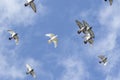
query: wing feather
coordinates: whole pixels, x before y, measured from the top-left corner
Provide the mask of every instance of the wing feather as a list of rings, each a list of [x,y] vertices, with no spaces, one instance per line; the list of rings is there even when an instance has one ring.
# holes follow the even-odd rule
[[[90,27],[88,23],[87,22],[83,20],[83,25],[86,27]]]
[[[8,30],[8,32],[12,35],[16,33],[12,30]]]
[[[34,69],[31,73],[31,74],[35,79],[36,77],[36,73],[35,75]]]
[[[92,39],[90,39],[89,42],[91,44],[93,44],[94,40]]]
[[[113,2],[113,0],[109,0],[110,4],[111,6]]]
[[[28,64],[26,64],[26,67],[28,71],[31,71],[32,69],[32,67]]]
[[[45,36],[52,38],[54,36],[56,36],[52,33],[47,33],[49,34],[45,34]]]
[[[20,38],[16,35],[15,37],[14,35],[14,39],[17,46],[18,45],[19,39]]]
[[[30,5],[34,12],[36,12],[36,6],[34,2],[31,2]]]
[[[105,58],[105,57],[106,56],[102,55],[97,56],[102,60]]]
[[[79,28],[82,29],[80,28],[84,27],[82,23],[80,21],[76,20],[76,22]]]
[[[55,49],[57,47],[58,39],[56,37],[53,41]]]

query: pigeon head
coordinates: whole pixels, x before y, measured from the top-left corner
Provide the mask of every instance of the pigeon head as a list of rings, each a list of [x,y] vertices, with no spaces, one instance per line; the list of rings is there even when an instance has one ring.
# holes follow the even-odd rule
[[[100,60],[99,63],[102,63]]]
[[[27,4],[26,2],[24,5],[25,7],[29,5]]]
[[[11,38],[13,37],[9,37],[9,40],[13,39]]]

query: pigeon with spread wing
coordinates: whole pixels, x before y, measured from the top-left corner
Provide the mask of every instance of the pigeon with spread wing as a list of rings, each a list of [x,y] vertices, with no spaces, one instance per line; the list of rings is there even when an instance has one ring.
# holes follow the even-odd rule
[[[57,37],[58,36],[52,33],[48,33],[50,34],[45,34],[45,36],[47,36],[51,39],[48,40],[48,44],[49,43],[53,42],[54,44],[55,49],[57,46],[58,41]]]
[[[33,68],[28,64],[26,64],[27,71],[26,74],[30,74],[31,75],[35,78],[36,78],[36,75]]]
[[[28,1],[24,4],[25,6],[25,7],[29,5],[30,5],[30,6],[36,14],[36,6],[34,2],[34,0],[26,0]]]
[[[11,37],[9,37],[9,40],[14,39],[16,44],[17,45],[18,45],[19,39],[18,34],[12,30],[8,30],[8,31],[11,35]]]
[[[107,57],[103,56],[105,55],[100,55],[98,57],[102,60],[99,61],[100,65],[102,62],[104,65],[104,67],[107,63]]]

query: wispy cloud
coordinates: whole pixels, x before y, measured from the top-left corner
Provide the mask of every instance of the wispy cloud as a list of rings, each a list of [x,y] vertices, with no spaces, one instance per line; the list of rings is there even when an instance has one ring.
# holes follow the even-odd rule
[[[40,15],[38,16],[42,15],[40,16],[44,15],[45,12],[47,8],[42,5],[41,2],[35,3],[38,4],[37,7],[38,12],[36,13],[34,13],[32,9],[30,7],[26,7],[25,8],[24,3],[27,1],[25,0],[20,1],[22,0],[16,0],[18,1],[14,0],[8,1],[9,0],[4,0],[0,2],[0,14],[1,20],[0,18],[0,23],[4,24],[15,25],[19,24],[20,25],[27,25],[32,24],[35,20],[35,16]]]
[[[88,73],[84,64],[82,61],[83,60],[81,60],[76,57],[70,58],[72,57],[64,59],[61,61],[61,65],[63,66],[63,71],[64,69],[62,76],[60,80],[84,80],[89,79],[89,73]]]
[[[32,58],[22,58],[18,55],[20,55],[19,52],[21,52],[20,49],[22,46],[23,45],[15,46],[17,45],[12,46],[10,42],[9,44],[8,38],[9,37],[4,35],[7,35],[7,30],[11,28],[11,29],[14,28],[13,25],[17,27],[17,26],[21,26],[22,27],[27,26],[34,23],[37,17],[43,16],[46,12],[46,7],[41,4],[43,3],[39,2],[36,4],[38,4],[37,9],[38,7],[38,12],[36,13],[34,13],[30,7],[24,7],[24,4],[26,0],[10,0],[12,1],[7,0],[4,0],[0,1],[0,27],[1,25],[0,30],[0,38],[1,36],[0,43],[1,43],[0,46],[0,65],[1,63],[0,68],[0,79],[10,79],[14,80],[19,79],[17,80],[22,79],[24,79],[26,75],[25,72],[26,71],[25,67],[25,63],[29,63],[34,65],[32,66],[36,68],[37,64],[38,65],[36,60]],[[39,9],[40,8],[42,9]]]

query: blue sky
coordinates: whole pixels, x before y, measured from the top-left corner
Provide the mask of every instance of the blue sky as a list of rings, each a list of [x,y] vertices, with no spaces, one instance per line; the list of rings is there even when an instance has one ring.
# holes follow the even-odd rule
[[[37,76],[37,80],[120,80],[120,69],[119,71],[120,63],[120,53],[119,55],[120,49],[120,44],[119,46],[120,37],[119,33],[120,27],[120,0],[114,0],[113,4],[111,7],[108,2],[104,2],[104,0],[65,0],[39,0],[35,0],[37,8],[37,13],[34,13],[30,7],[24,7],[25,0],[12,0],[8,2],[8,0],[0,0],[0,38],[1,36],[0,43],[0,80],[35,80],[29,75],[25,74],[26,70],[25,65],[27,63],[31,65],[35,69]],[[88,44],[86,45],[83,43],[82,34],[78,35],[77,33],[78,27],[75,22],[76,19],[81,20],[79,21],[85,20],[91,25],[93,30],[95,34],[95,39],[93,47]],[[8,41],[9,33],[6,31],[9,29],[15,30],[19,34],[20,40],[19,44],[17,47],[12,39],[12,41]],[[58,35],[59,42],[58,43],[58,47],[55,49],[53,44],[48,44],[47,41],[49,38],[44,35],[47,33],[54,33]],[[99,60],[97,56],[102,54],[108,56],[108,63],[106,67],[98,63]]]

